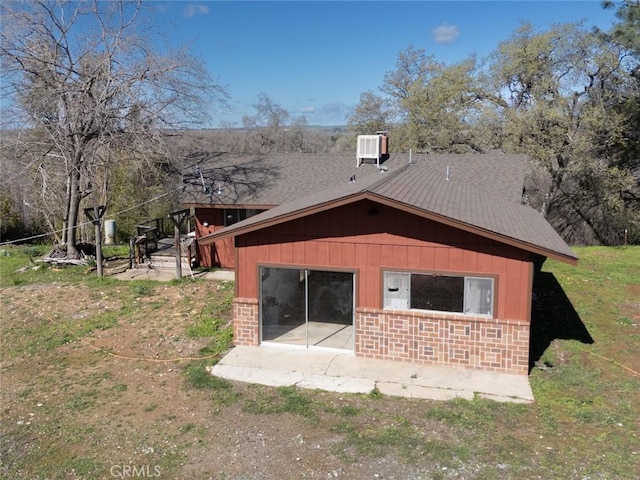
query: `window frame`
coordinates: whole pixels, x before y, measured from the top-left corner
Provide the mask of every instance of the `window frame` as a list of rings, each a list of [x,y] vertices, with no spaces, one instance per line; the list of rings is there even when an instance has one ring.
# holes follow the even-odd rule
[[[497,301],[497,290],[498,280],[497,275],[486,275],[486,274],[443,271],[424,271],[397,269],[382,269],[382,292],[381,301],[383,310],[401,310],[421,312],[433,312],[476,317],[495,318]],[[412,275],[419,275],[437,277],[450,277],[463,279],[462,300],[462,311],[439,310],[415,308],[411,307],[411,279]],[[468,280],[489,280],[491,283],[491,297],[489,303],[490,312],[486,314],[469,312],[465,312],[468,299],[466,298],[467,284]],[[387,281],[388,275],[394,275],[408,277],[407,288],[406,306],[402,306],[400,301],[396,301],[394,305],[388,304],[387,300],[389,299]],[[402,299],[398,295],[395,300]]]
[[[257,209],[253,208],[249,209],[245,208],[222,208],[223,226],[225,227],[230,226],[265,211],[264,209]],[[228,221],[227,216],[233,213],[233,221]]]

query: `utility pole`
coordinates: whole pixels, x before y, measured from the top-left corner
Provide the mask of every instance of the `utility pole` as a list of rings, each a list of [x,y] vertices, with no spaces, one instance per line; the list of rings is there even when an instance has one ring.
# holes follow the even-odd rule
[[[101,222],[107,206],[92,206],[94,207],[85,208],[84,211],[85,215],[91,220],[95,227],[96,251],[96,256],[97,274],[100,278],[103,276],[102,261],[102,252],[101,248],[102,244],[101,233]]]

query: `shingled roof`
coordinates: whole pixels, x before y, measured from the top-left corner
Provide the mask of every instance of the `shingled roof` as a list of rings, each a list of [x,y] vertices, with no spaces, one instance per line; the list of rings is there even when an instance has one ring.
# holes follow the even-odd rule
[[[246,233],[363,199],[368,199],[489,238],[544,256],[575,264],[577,257],[539,212],[521,204],[522,187],[527,156],[497,155],[413,155],[409,164],[409,155],[397,155],[384,171],[356,176],[356,182],[340,181],[332,187],[325,186],[305,195],[303,191],[295,198],[267,211],[199,239],[200,244],[207,244],[222,238]]]
[[[325,188],[347,183],[354,173],[357,177],[378,171],[375,165],[366,164],[356,169],[356,155],[342,154],[247,154],[215,153],[188,166],[183,174],[186,186],[181,202],[188,206],[220,205],[241,208],[273,207]],[[203,188],[203,179],[206,186],[213,186],[208,193]]]
[[[379,171],[375,164],[366,164],[356,167],[356,155],[347,153],[321,154],[257,154],[209,153],[206,157],[190,162],[183,173],[186,186],[181,202],[188,206],[221,205],[242,208],[272,207],[294,200],[298,197],[346,183],[354,174],[357,179]],[[453,177],[466,183],[480,187],[516,202],[520,202],[528,157],[524,155],[480,155],[476,154],[462,155],[422,155],[394,154],[383,163],[383,168],[390,172],[412,161],[421,164],[427,163],[444,175],[448,166]]]

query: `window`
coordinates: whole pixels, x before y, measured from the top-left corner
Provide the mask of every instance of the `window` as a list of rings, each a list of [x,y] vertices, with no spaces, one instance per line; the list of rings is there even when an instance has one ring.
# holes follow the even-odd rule
[[[410,273],[406,272],[384,272],[384,307],[396,309],[412,309],[442,311],[474,315],[493,316],[493,301],[494,279],[481,277]]]
[[[244,220],[264,211],[265,210],[251,209],[224,209],[223,212],[224,222],[224,226],[232,225],[242,220]]]

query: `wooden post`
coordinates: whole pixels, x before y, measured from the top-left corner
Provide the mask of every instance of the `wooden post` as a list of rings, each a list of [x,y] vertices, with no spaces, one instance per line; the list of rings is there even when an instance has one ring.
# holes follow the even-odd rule
[[[85,215],[91,220],[95,227],[96,251],[96,256],[97,274],[100,278],[103,276],[102,259],[102,253],[101,248],[102,244],[101,233],[101,221],[106,209],[106,206],[96,206],[84,209]]]
[[[177,211],[168,215],[171,219],[174,225],[175,248],[176,250],[175,256],[176,260],[176,278],[181,280],[182,276],[182,269],[181,265],[182,261],[181,247],[180,236],[180,228],[189,215],[190,211],[188,208],[184,210]]]
[[[174,223],[174,233],[176,253],[176,278],[181,280],[182,276],[182,269],[181,265],[182,261],[180,241],[180,230],[178,225]]]
[[[129,242],[129,269],[132,269],[134,265],[135,247],[135,239],[134,237],[130,237]]]
[[[96,248],[96,254],[97,274],[99,277],[103,277],[102,257],[102,253],[101,248],[102,244],[101,233],[101,221],[99,220],[94,222],[95,226]]]

